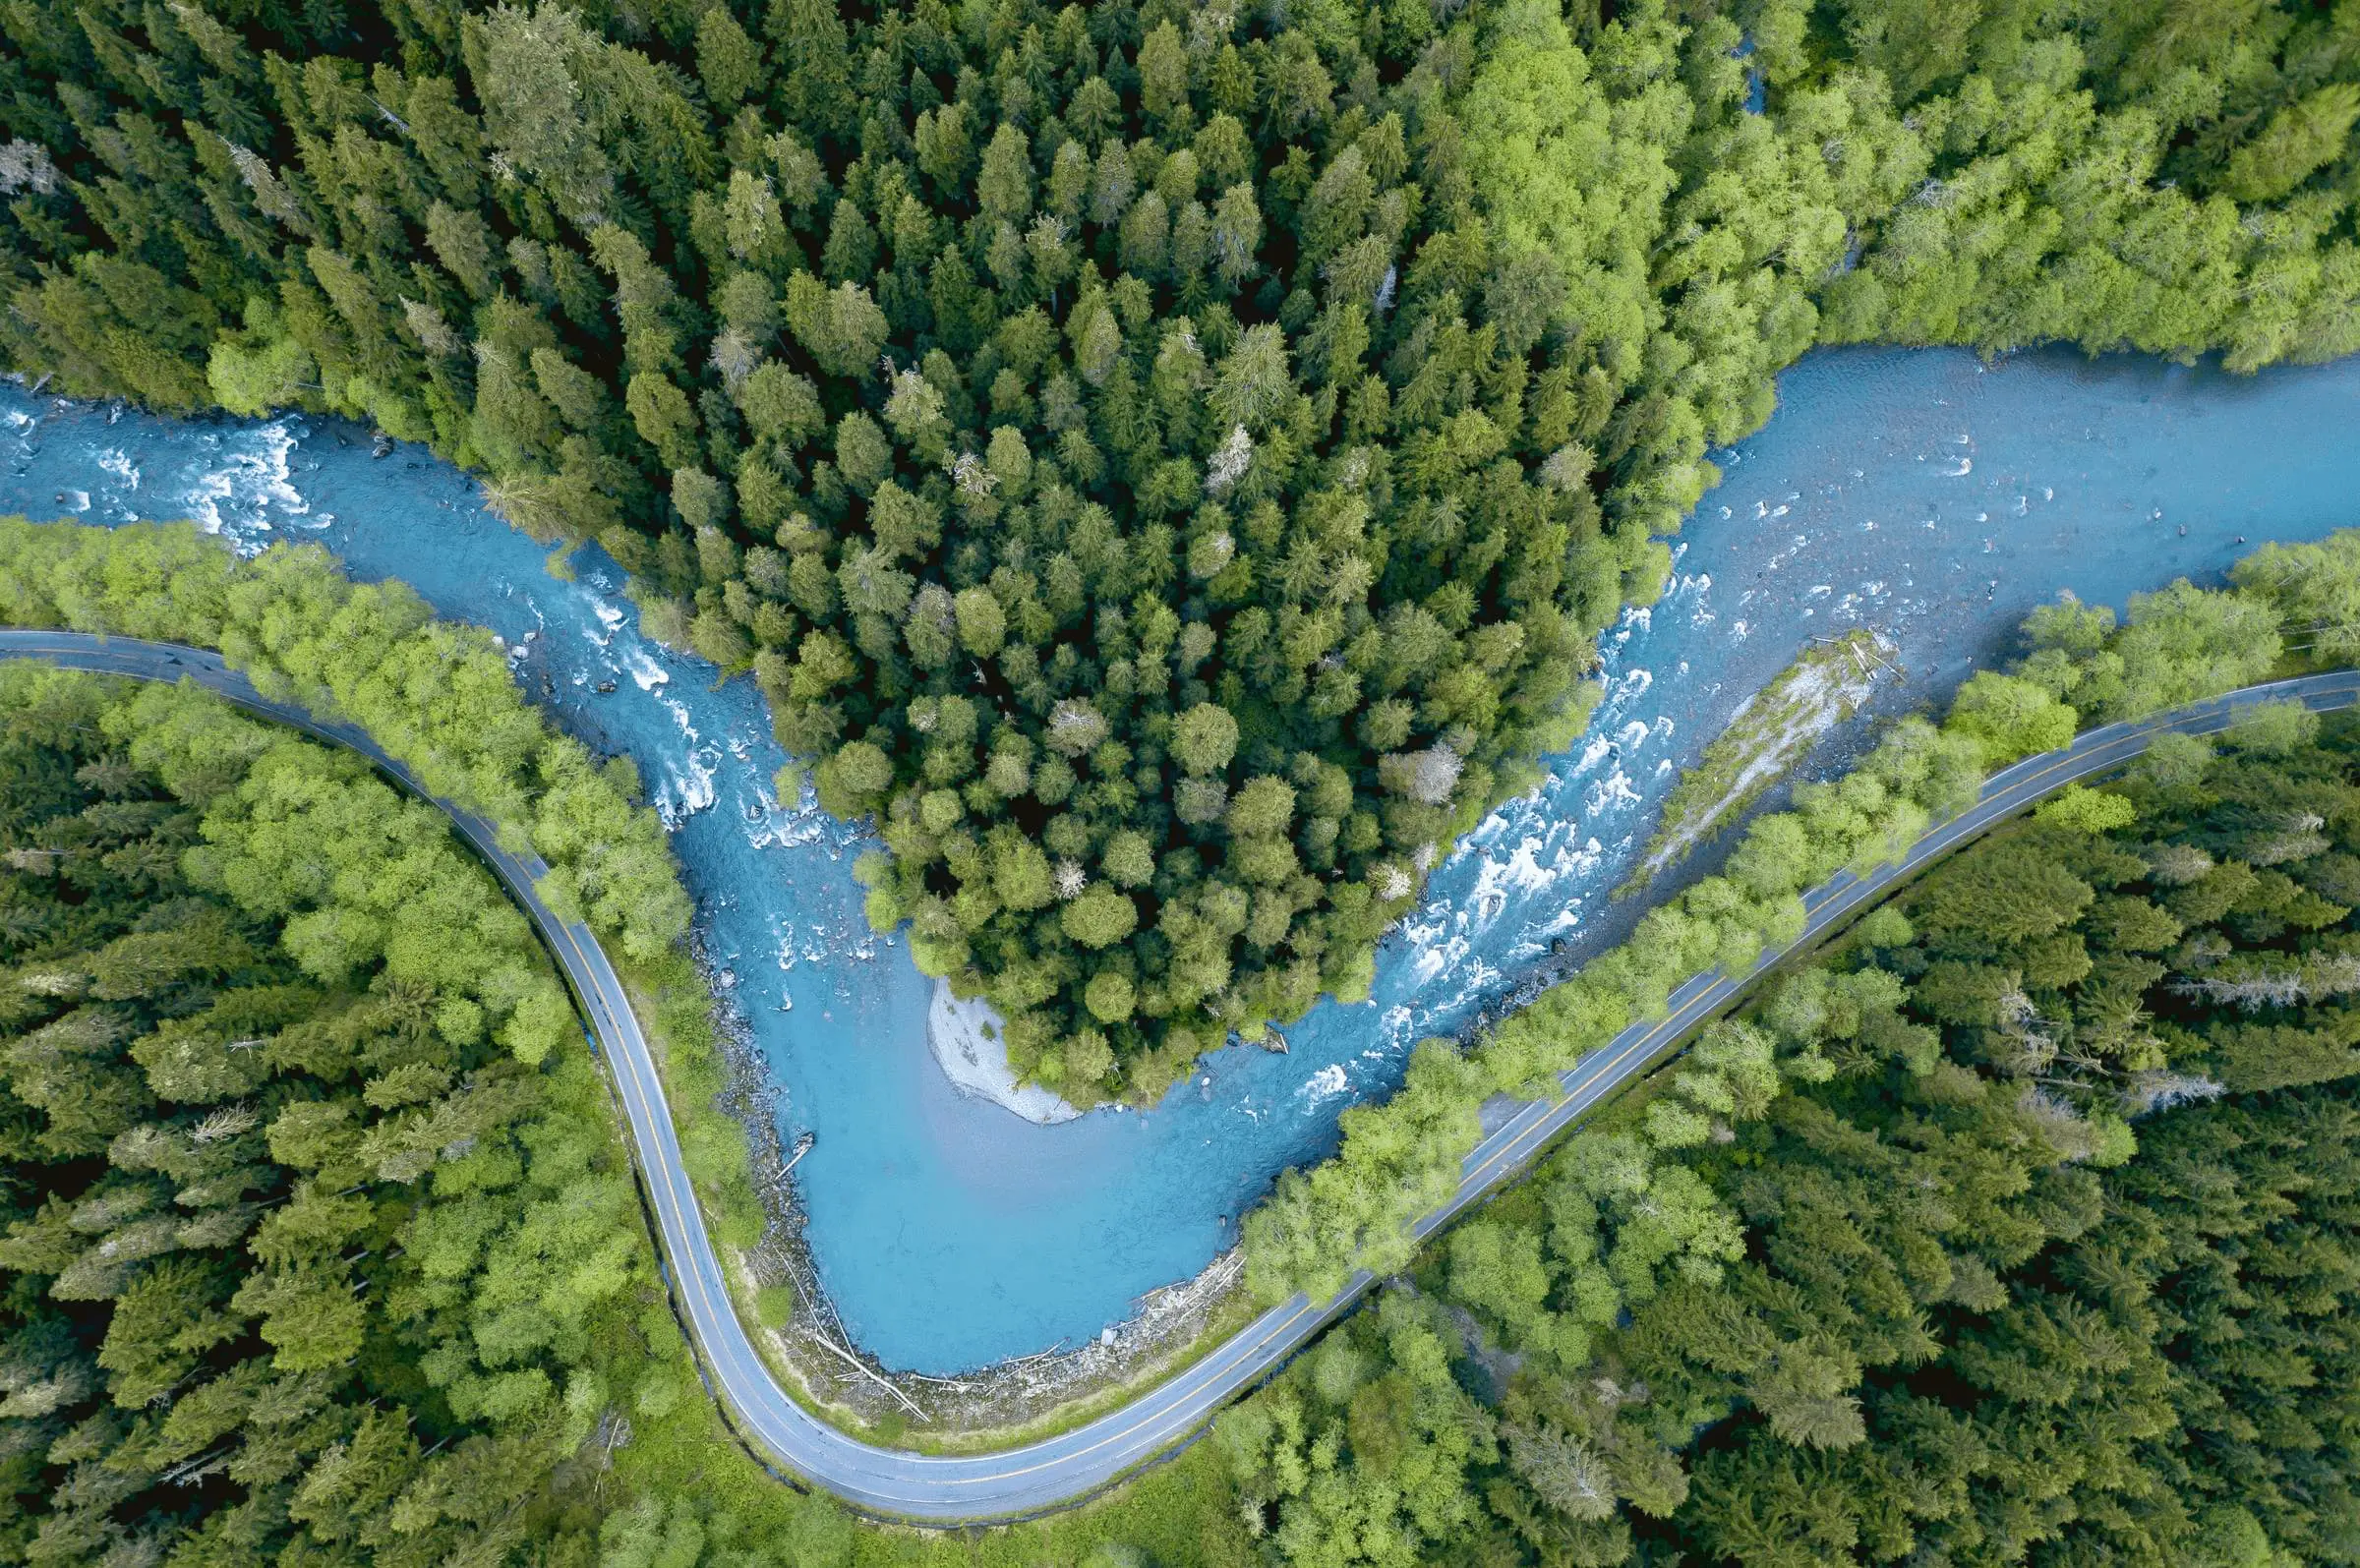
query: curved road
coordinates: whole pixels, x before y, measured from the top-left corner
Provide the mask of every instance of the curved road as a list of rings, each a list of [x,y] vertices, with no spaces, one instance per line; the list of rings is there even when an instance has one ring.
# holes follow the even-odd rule
[[[502,849],[488,821],[437,799],[534,919],[583,1003],[626,1112],[674,1290],[709,1377],[739,1429],[801,1477],[872,1514],[936,1523],[1013,1518],[1078,1499],[1181,1441],[1237,1393],[1266,1377],[1320,1330],[1347,1311],[1374,1281],[1362,1271],[1333,1299],[1316,1305],[1300,1295],[1261,1316],[1207,1356],[1133,1402],[1075,1429],[1015,1450],[976,1456],[927,1456],[869,1446],[840,1432],[793,1402],[768,1373],[727,1298],[721,1267],[698,1210],[653,1058],[618,977],[586,926],[560,920],[533,891],[545,865]],[[2087,731],[2067,749],[2027,759],[1988,779],[1972,809],[1929,830],[1903,858],[1862,878],[1846,871],[1805,896],[1806,923],[1797,944],[1767,953],[1749,976],[1699,975],[1674,991],[1665,1016],[1633,1025],[1561,1076],[1559,1096],[1521,1105],[1467,1157],[1458,1193],[1413,1227],[1420,1238],[1441,1228],[1522,1169],[1558,1134],[1634,1076],[1780,958],[1811,943],[1851,913],[1948,851],[2068,783],[2122,767],[2162,730],[2207,734],[2229,726],[2233,708],[2272,698],[2294,698],[2321,712],[2360,705],[2360,671],[2340,671],[2254,687],[2143,722]],[[430,800],[414,779],[360,729],[266,699],[214,652],[70,632],[0,629],[0,658],[40,659],[71,668],[151,679],[194,679],[243,708],[353,749]]]

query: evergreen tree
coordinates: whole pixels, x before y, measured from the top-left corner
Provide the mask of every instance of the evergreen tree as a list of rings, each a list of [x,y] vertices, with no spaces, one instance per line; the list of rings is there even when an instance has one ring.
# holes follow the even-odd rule
[[[1241,11],[1164,1],[843,9],[809,0],[612,10],[417,0],[291,9],[92,0],[0,10],[0,353],[63,389],[172,408],[307,406],[363,418],[484,469],[501,511],[543,536],[597,537],[631,573],[649,630],[757,680],[832,810],[876,814],[891,853],[869,903],[934,971],[1000,1007],[1020,1071],[1101,1026],[1089,988],[1119,975],[1135,1005],[1104,1032],[1113,1068],[1069,1093],[1153,1095],[1205,1046],[1360,988],[1373,943],[1446,845],[1581,721],[1592,635],[1661,583],[1669,533],[1715,476],[1704,454],[1768,416],[1773,373],[1817,341],[2074,342],[2263,363],[2358,347],[2345,168],[2360,71],[2340,25],[2319,8],[1801,4],[1556,7],[1545,0]],[[994,892],[1000,829],[1086,869],[1118,838],[1149,845],[1128,931],[1096,946]],[[1225,828],[1227,795],[1262,776],[1324,785],[1276,850]],[[1182,718],[1211,707],[1237,726],[1230,759],[1204,768],[1173,753]],[[2190,659],[2241,630],[2157,624]],[[976,705],[959,740],[925,728],[949,698]],[[1060,742],[1075,704],[1106,726],[1087,748]]]

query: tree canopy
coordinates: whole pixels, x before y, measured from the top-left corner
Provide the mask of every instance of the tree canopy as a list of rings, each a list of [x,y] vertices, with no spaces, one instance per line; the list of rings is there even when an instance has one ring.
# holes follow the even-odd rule
[[[830,810],[876,814],[889,848],[869,870],[873,918],[908,923],[921,963],[999,1006],[1018,1068],[1073,1096],[1156,1093],[1200,1048],[1366,986],[1371,947],[1452,839],[1580,722],[1592,634],[1659,582],[1668,535],[1714,475],[1705,453],[1767,417],[1774,372],[1816,341],[2073,342],[2262,363],[2360,347],[2347,149],[2360,80],[2347,29],[2319,7],[1941,4],[1312,4],[1251,10],[1169,0],[823,6],[798,0],[466,7],[430,0],[288,7],[88,0],[0,10],[1,353],[62,388],[178,408],[318,407],[368,419],[485,470],[494,503],[537,533],[598,539],[630,570],[650,630],[758,680]]]
[[[356,759],[243,718],[195,688],[138,687],[13,663],[0,668],[0,1474],[14,1502],[0,1525],[0,1555],[27,1563],[254,1561],[311,1554],[403,1563],[498,1557],[527,1534],[518,1508],[628,1391],[606,1384],[655,1286],[651,1249],[572,1007],[526,923],[433,807],[401,798]]]
[[[1755,1565],[1898,1562],[2273,1564],[2360,1562],[2360,1458],[2353,1453],[2360,1184],[2360,727],[2288,706],[2259,709],[2227,735],[1971,847],[1860,922],[1833,951],[1774,981],[1509,1193],[1425,1249],[1398,1283],[1272,1389],[1220,1419],[1217,1436],[1253,1532],[1286,1564],[1683,1561]]]

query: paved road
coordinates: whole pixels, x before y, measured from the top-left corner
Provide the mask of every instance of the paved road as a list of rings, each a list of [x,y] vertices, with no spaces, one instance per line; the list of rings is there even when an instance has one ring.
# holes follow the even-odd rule
[[[1350,1309],[1373,1281],[1364,1271],[1332,1300],[1315,1305],[1301,1296],[1267,1312],[1192,1366],[1123,1408],[1056,1437],[995,1455],[929,1457],[866,1445],[837,1431],[790,1400],[766,1370],[730,1304],[712,1243],[700,1218],[653,1059],[617,975],[586,927],[560,921],[533,892],[544,865],[501,849],[490,823],[438,799],[536,922],[584,1004],[625,1110],[678,1303],[704,1360],[706,1374],[740,1430],[794,1472],[869,1513],[934,1522],[1000,1519],[1041,1511],[1090,1493],[1183,1439],[1238,1392],[1259,1382],[1324,1327]],[[2320,712],[2360,704],[2360,671],[2345,671],[2258,686],[2140,724],[2088,731],[2068,749],[2028,759],[1987,780],[1975,807],[1927,832],[1900,862],[1859,878],[1846,871],[1806,896],[1802,947],[1929,862],[2068,783],[2122,767],[2163,729],[2205,734],[2227,726],[2233,707],[2272,697],[2298,698]],[[1421,1237],[1441,1228],[1525,1167],[1543,1147],[1738,994],[1747,982],[1711,973],[1676,990],[1665,1017],[1634,1025],[1562,1075],[1559,1097],[1525,1104],[1467,1156],[1459,1192],[1414,1227]],[[153,679],[192,678],[242,707],[358,751],[424,795],[414,780],[354,726],[319,722],[303,711],[268,701],[212,652],[88,634],[0,629],[0,658],[43,659],[70,668]]]

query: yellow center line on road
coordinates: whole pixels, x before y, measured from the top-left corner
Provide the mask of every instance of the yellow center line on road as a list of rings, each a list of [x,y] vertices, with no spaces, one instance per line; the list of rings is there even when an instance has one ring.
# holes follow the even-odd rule
[[[1586,1089],[1593,1088],[1636,1055],[1645,1058],[1693,1024],[1696,1016],[1722,999],[1713,993],[1730,980],[1726,977],[1708,985],[1695,998],[1620,1048],[1566,1072],[1565,1077],[1581,1076],[1586,1080],[1550,1102],[1532,1124],[1505,1141],[1461,1181],[1458,1197],[1446,1208],[1454,1215],[1496,1179],[1526,1159],[1525,1147],[1563,1129],[1555,1125],[1558,1113]],[[1065,1451],[1032,1464],[974,1475],[943,1478],[952,1483],[966,1485],[1016,1479],[1079,1459],[1159,1422],[1165,1413],[1156,1412],[1078,1449]],[[1980,807],[1992,805],[2084,760],[2068,752],[1976,804]],[[1840,901],[1845,895],[1871,891],[1891,879],[1907,862],[1893,862],[1881,867],[1868,878],[1858,878],[1821,900],[1823,909]],[[1257,1349],[1315,1309],[1307,1301],[1258,1339]],[[1809,930],[1779,952],[1780,958],[1810,938]],[[2149,732],[2145,729],[2108,741],[2109,745]]]
[[[571,979],[612,1069],[684,1316],[713,1370],[715,1395],[738,1411],[785,1463],[856,1503],[939,1520],[1004,1516],[1072,1499],[1148,1457],[1296,1348],[1321,1321],[1343,1310],[1375,1282],[1365,1271],[1323,1305],[1300,1298],[1266,1312],[1169,1383],[1073,1432],[1002,1455],[933,1456],[873,1447],[826,1424],[792,1401],[764,1367],[721,1285],[720,1263],[698,1206],[653,1056],[618,975],[588,929],[555,918],[534,890],[546,867],[501,848],[494,825],[427,792],[412,774],[350,723],[329,724],[264,696],[214,653],[136,640],[68,632],[0,642],[0,657],[38,657],[140,679],[196,679],[242,708],[356,749],[448,814],[524,905]],[[1931,827],[1900,855],[1858,876],[1847,870],[1803,895],[1803,930],[1738,977],[1711,970],[1672,988],[1665,1016],[1635,1023],[1556,1078],[1560,1093],[1524,1106],[1471,1155],[1450,1200],[1412,1223],[1420,1239],[1473,1205],[1497,1180],[1531,1161],[1553,1136],[1601,1104],[1637,1068],[1856,906],[2048,792],[2051,781],[2099,773],[2140,754],[2158,731],[2209,733],[2232,725],[2240,707],[2292,691],[2317,712],[2348,708],[2360,699],[2360,670],[2254,686],[2054,752],[2023,774],[1986,783],[1968,811]],[[943,1507],[946,1492],[1065,1469],[1146,1432],[1153,1435],[1110,1469],[1076,1476],[1066,1489],[994,1497],[989,1516],[964,1515]],[[137,668],[161,652],[177,670]],[[831,1452],[851,1462],[848,1468],[821,1462]]]
[[[1974,807],[1929,829],[1900,859],[1885,862],[1834,889],[1823,886],[1805,897],[1806,928],[1796,940],[1772,952],[1744,976],[1717,975],[1696,995],[1619,1049],[1611,1046],[1560,1074],[1564,1092],[1543,1103],[1544,1113],[1490,1153],[1465,1175],[1453,1202],[1420,1220],[1421,1234],[1429,1234],[1465,1207],[1511,1165],[1523,1163],[1518,1147],[1563,1130],[1557,1119],[1566,1106],[1620,1069],[1635,1053],[1652,1054],[1772,964],[1808,943],[1827,923],[1825,916],[1874,895],[1922,860],[1991,827],[2017,807],[2047,791],[2046,783],[2066,769],[2079,778],[2145,751],[2143,742],[2161,730],[2179,727],[2166,718],[2140,724],[2088,749],[2065,748],[2042,766],[1979,795]],[[2236,704],[2217,698],[2221,710],[2198,716],[2188,726],[2232,721]],[[2352,692],[2327,692],[2314,710],[2351,706]]]

